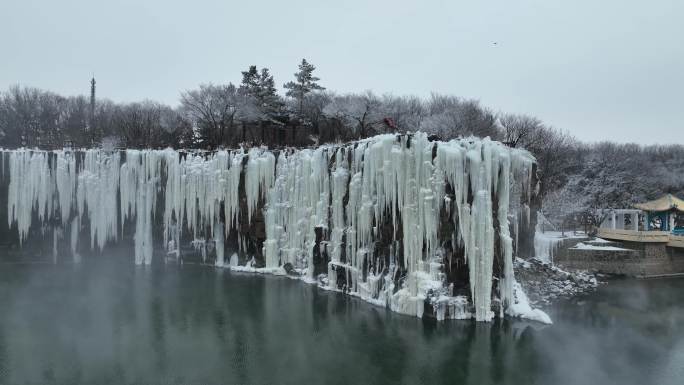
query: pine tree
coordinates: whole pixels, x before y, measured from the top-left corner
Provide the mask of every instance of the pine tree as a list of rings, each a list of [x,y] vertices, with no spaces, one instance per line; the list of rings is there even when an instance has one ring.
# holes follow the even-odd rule
[[[317,83],[321,79],[312,75],[315,69],[314,65],[307,62],[306,59],[302,59],[298,72],[294,74],[296,80],[286,83],[283,87],[288,90],[286,96],[295,98],[299,103],[299,112],[302,113],[304,100],[307,94],[313,91],[326,89]]]
[[[243,79],[240,87],[240,91],[253,98],[260,111],[266,116],[270,117],[278,113],[282,106],[282,102],[276,91],[274,79],[267,68],[264,68],[259,72],[256,66],[250,66],[248,71],[242,71]]]
[[[275,122],[274,118],[278,116],[281,112],[284,104],[280,97],[276,91],[274,79],[267,68],[263,68],[259,72],[256,66],[250,66],[247,71],[242,72],[243,78],[239,91],[248,97],[253,103],[259,115],[259,124],[261,131],[262,143],[266,143],[266,126],[271,124],[267,121]],[[244,136],[244,124],[243,126],[243,138]]]
[[[257,68],[255,65],[249,67],[248,71],[243,71],[242,74],[243,78],[240,86],[240,90],[245,93],[254,96],[258,87],[258,80],[259,76]]]

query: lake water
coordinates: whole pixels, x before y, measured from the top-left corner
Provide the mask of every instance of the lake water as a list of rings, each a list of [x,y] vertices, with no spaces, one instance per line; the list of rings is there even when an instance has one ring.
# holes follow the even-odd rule
[[[284,277],[241,274],[204,266],[162,266],[143,268],[100,260],[77,265],[21,264],[0,264],[0,384],[462,384],[682,384],[684,380],[684,279],[648,280],[613,280],[594,293],[546,309],[556,324],[549,326],[514,320],[499,321],[487,324],[468,321],[432,322],[396,314],[362,301]]]

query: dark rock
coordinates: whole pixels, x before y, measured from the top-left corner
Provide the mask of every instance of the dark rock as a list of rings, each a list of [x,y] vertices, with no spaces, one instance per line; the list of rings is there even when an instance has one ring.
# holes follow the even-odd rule
[[[284,270],[285,270],[288,275],[297,276],[301,275],[294,269],[294,268],[292,264],[288,262],[283,265]]]

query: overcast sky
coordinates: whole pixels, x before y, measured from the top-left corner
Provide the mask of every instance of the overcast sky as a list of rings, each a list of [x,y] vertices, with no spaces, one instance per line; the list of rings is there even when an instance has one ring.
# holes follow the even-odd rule
[[[533,115],[586,141],[608,140],[651,143],[684,142],[684,0],[548,0],[420,1],[320,0],[282,1],[71,0],[49,1],[21,0],[0,1],[0,90],[15,84],[35,86],[66,94],[89,93],[89,74],[96,73],[98,96],[120,101],[151,99],[177,106],[179,92],[205,82],[240,82],[240,72],[251,64],[270,67],[279,86],[289,80],[303,56],[316,65],[323,86],[342,93],[372,90],[378,93],[429,95],[432,91],[478,99],[493,110]]]

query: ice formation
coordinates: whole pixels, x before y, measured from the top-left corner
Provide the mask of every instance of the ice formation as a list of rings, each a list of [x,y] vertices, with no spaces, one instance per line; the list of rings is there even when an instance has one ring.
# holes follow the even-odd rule
[[[3,152],[3,160],[9,160],[8,221],[16,226],[21,241],[26,240],[33,220],[70,229],[70,247],[76,256],[82,229],[89,229],[91,249],[99,249],[122,238],[125,226],[134,225],[135,263],[152,264],[157,226],[163,226],[163,249],[175,244],[176,254],[185,233],[206,254],[209,242],[215,249],[214,264],[238,270],[289,273],[332,290],[340,290],[397,312],[421,317],[428,308],[437,319],[465,317],[487,322],[493,318],[493,299],[499,302],[500,315],[531,316],[544,322],[543,312],[520,305],[521,291],[514,278],[513,263],[517,231],[509,203],[526,199],[516,192],[528,190],[534,159],[525,151],[510,148],[488,139],[467,138],[446,142],[430,141],[424,133],[405,135],[386,134],[344,145],[330,145],[313,149],[270,151],[263,148],[211,152],[180,152],[172,150],[129,150],[121,152],[98,150],[48,152],[23,149]],[[454,292],[456,283],[447,276],[461,265],[467,270],[467,282],[459,282],[467,291]],[[263,226],[264,235],[255,251],[247,246],[254,234],[243,234],[251,226]],[[225,261],[226,248],[232,257]]]
[[[586,238],[586,235],[582,234],[576,235],[574,233],[570,232],[563,233],[559,231],[548,231],[542,232],[538,225],[534,237],[535,258],[544,263],[554,264],[554,252],[561,246],[563,241],[569,239],[579,239]]]
[[[535,234],[534,243],[535,253],[535,257],[542,262],[547,263],[553,263],[553,255],[556,248],[563,240],[563,239],[552,234],[544,233],[537,231]]]
[[[519,283],[515,282],[513,285],[513,293],[515,300],[508,309],[508,314],[515,317],[520,317],[547,324],[552,324],[550,317],[544,312],[538,309],[533,309],[530,304],[527,296],[522,289]]]

